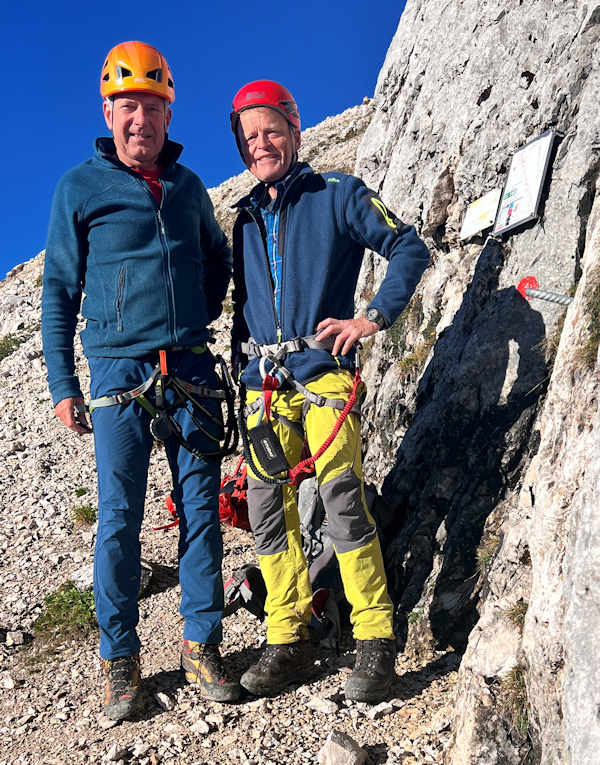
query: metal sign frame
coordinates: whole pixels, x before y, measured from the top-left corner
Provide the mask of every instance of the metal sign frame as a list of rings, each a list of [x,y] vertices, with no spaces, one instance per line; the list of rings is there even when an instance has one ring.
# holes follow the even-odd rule
[[[521,225],[537,218],[537,213],[550,159],[555,134],[554,130],[548,130],[513,153],[511,159],[509,172],[504,187],[493,230],[494,235],[503,234]]]

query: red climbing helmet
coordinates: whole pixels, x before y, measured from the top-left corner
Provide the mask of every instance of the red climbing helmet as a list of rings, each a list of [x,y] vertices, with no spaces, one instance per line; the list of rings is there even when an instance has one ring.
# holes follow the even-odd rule
[[[300,131],[301,127],[300,117],[297,105],[291,93],[281,84],[270,80],[259,80],[249,83],[240,89],[234,98],[230,117],[232,130],[237,137],[236,131],[240,113],[248,109],[258,107],[266,107],[274,109],[283,115],[286,119],[296,130]]]

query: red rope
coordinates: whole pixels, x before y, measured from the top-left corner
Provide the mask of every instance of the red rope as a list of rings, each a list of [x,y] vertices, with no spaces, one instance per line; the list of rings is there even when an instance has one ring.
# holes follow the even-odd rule
[[[313,472],[315,463],[329,447],[334,440],[347,417],[356,403],[357,397],[357,390],[361,380],[359,369],[356,368],[353,390],[330,435],[314,455],[302,461],[289,471],[289,484],[296,486],[302,480]]]

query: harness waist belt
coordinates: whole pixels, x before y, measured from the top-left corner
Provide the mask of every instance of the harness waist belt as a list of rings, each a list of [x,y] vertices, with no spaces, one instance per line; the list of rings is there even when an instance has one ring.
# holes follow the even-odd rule
[[[335,337],[330,336],[321,342],[316,340],[316,334],[308,336],[299,337],[271,345],[256,343],[251,337],[247,343],[241,342],[239,346],[241,352],[251,358],[254,357],[262,358],[263,357],[280,359],[288,353],[304,351],[305,349],[324,350],[331,351],[335,341]]]
[[[142,396],[154,383],[160,371],[160,367],[156,367],[152,374],[143,384],[132,390],[128,391],[124,391],[112,396],[105,396],[91,401],[89,406],[90,412],[97,408],[109,407],[109,406],[126,404],[133,400]],[[222,400],[226,399],[225,391],[211,389],[205,386],[195,386],[176,377],[171,377],[173,381],[187,392],[192,393],[200,397],[217,399]]]

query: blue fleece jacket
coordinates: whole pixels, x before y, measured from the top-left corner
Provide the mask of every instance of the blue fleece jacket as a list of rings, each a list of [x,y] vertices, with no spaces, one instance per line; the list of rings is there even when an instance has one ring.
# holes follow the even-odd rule
[[[177,162],[183,147],[167,140],[158,162],[165,168],[161,175],[162,201],[160,206],[142,177],[116,159],[114,142],[109,138],[97,139],[94,157],[67,172],[59,181],[54,195],[45,258],[42,304],[42,336],[50,389],[55,404],[64,398],[82,395],[74,370],[73,340],[80,308],[87,325],[81,334],[84,351],[87,357],[138,358],[162,348],[199,346],[209,338],[207,325],[220,315],[231,272],[231,255],[225,236],[215,221],[212,204],[199,177]]]
[[[412,226],[405,225],[388,210],[378,196],[356,177],[339,173],[315,174],[308,165],[301,165],[299,173],[293,180],[282,198],[278,245],[282,256],[281,321],[278,325],[273,298],[273,287],[264,238],[264,225],[259,209],[251,205],[251,197],[260,198],[260,187],[256,188],[238,203],[239,213],[233,233],[234,265],[234,319],[232,349],[250,336],[258,343],[272,344],[278,342],[278,333],[285,340],[314,334],[317,324],[324,318],[349,319],[354,317],[354,293],[366,247],[376,251],[389,261],[386,276],[369,307],[378,309],[390,327],[407,305],[429,261],[429,251]],[[299,382],[305,383],[335,369],[353,369],[353,356],[333,358],[329,352],[321,350],[306,350],[286,355],[285,365]],[[249,389],[262,389],[257,359],[251,359],[242,378]]]

